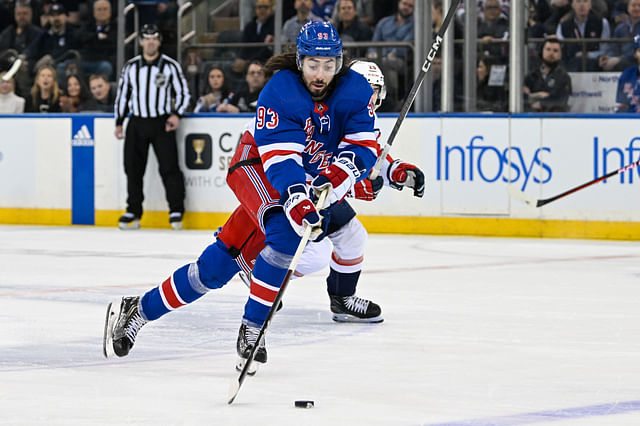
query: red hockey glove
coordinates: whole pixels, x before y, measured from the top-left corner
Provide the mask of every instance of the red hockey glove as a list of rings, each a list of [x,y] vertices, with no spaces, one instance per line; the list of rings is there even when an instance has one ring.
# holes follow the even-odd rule
[[[303,236],[305,225],[315,227],[321,225],[321,218],[314,205],[308,196],[305,185],[301,184],[297,184],[289,187],[286,194],[282,197],[280,201],[284,208],[287,217],[293,229],[298,235]]]
[[[413,189],[413,195],[416,197],[421,197],[424,195],[425,185],[425,180],[424,173],[416,166],[412,164],[404,162],[400,160],[396,160],[388,167],[387,175],[390,186],[398,190],[402,190],[405,186]]]
[[[352,161],[345,157],[339,157],[331,165],[314,178],[311,184],[317,197],[323,189],[328,187],[331,191],[327,199],[327,205],[341,201],[345,196],[353,187],[361,173]]]
[[[364,179],[358,182],[354,186],[353,197],[360,200],[368,201],[372,201],[378,196],[384,184],[383,176],[379,176],[373,180],[369,178]]]

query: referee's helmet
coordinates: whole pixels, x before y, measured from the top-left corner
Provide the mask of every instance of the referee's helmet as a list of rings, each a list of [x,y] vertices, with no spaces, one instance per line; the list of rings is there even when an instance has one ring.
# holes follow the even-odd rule
[[[161,41],[162,41],[162,35],[158,28],[155,24],[145,24],[141,29],[139,34],[141,39],[150,38],[156,38]]]
[[[297,47],[296,60],[299,70],[302,66],[302,58],[305,56],[313,56],[336,57],[337,61],[336,66],[336,73],[338,73],[342,66],[342,41],[336,29],[330,22],[313,21],[304,25],[301,29],[296,42]]]

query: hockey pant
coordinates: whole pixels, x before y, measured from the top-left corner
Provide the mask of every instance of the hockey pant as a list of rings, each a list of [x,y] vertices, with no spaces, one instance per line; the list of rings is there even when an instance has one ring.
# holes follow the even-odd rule
[[[261,326],[275,298],[299,241],[299,237],[292,230],[278,203],[279,195],[268,182],[261,165],[256,160],[257,150],[248,132],[249,144],[244,136],[234,156],[227,181],[242,204],[235,210],[218,235],[218,240],[205,249],[197,261],[179,268],[159,286],[147,292],[141,299],[141,313],[149,320],[154,320],[168,312],[198,299],[210,290],[222,287],[241,269],[247,273],[252,270],[251,294],[245,308],[244,323]],[[345,295],[354,294],[361,268],[367,232],[355,216],[353,209],[344,201],[333,206],[328,238],[334,247],[330,262],[331,271],[327,281],[328,294]],[[307,244],[296,271],[300,275],[316,272],[326,267],[332,245],[325,239],[320,242]],[[271,243],[265,243],[265,222],[268,222],[267,230]]]

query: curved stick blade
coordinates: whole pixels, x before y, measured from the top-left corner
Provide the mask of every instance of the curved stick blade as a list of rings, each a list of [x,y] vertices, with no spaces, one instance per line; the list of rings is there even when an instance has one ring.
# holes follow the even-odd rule
[[[536,207],[538,200],[526,194],[522,191],[518,190],[515,186],[511,185],[507,185],[507,191],[510,197],[517,199],[523,202],[528,205]]]

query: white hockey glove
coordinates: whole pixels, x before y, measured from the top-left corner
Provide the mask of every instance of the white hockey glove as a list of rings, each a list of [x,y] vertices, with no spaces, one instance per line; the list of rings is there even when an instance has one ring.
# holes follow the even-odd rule
[[[305,226],[319,227],[321,224],[321,217],[308,195],[304,184],[296,184],[289,187],[283,196],[280,201],[284,208],[285,213],[293,229],[298,235],[302,236],[304,232]]]

